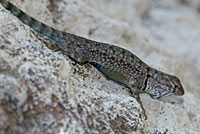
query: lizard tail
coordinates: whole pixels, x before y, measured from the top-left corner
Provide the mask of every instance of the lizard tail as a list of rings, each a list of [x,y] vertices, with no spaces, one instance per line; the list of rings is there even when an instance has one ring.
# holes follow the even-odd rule
[[[44,35],[58,43],[63,44],[63,43],[66,44],[66,42],[62,39],[63,37],[64,32],[59,31],[53,28],[48,26],[33,18],[28,15],[11,3],[6,0],[0,0],[0,4],[8,10],[14,15],[18,18],[25,24],[29,26],[35,30],[36,31]]]

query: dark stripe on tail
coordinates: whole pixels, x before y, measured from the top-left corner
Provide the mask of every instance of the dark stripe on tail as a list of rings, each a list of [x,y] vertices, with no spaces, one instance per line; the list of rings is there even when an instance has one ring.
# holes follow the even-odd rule
[[[5,7],[8,10],[14,15],[20,19],[23,23],[29,26],[35,30],[36,31],[44,35],[58,43],[59,43],[63,44],[68,45],[66,41],[62,39],[63,37],[63,32],[62,32],[50,27],[31,17],[22,11],[14,5],[11,3],[5,0],[0,0],[0,2],[4,8]]]

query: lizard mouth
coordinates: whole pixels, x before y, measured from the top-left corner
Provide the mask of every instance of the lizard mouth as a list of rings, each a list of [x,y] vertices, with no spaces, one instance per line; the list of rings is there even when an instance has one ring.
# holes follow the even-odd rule
[[[183,88],[181,84],[180,87],[180,88],[175,85],[175,89],[173,93],[176,95],[181,96],[185,94],[183,93],[185,93]]]

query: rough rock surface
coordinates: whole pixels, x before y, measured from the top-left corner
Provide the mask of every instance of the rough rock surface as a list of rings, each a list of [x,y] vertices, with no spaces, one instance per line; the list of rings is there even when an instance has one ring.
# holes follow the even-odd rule
[[[12,0],[10,1],[30,15],[47,24],[60,30],[69,32],[99,41],[111,43],[125,48],[131,51],[151,66],[170,74],[178,76],[181,80],[186,92],[183,97],[169,97],[158,100],[153,100],[147,95],[142,95],[142,100],[149,120],[145,121],[141,115],[141,109],[138,103],[131,95],[129,90],[115,83],[104,78],[102,74],[89,65],[80,66],[67,57],[58,52],[54,52],[48,49],[44,44],[52,42],[23,24],[0,5],[0,134],[7,134],[102,134],[130,134],[134,133],[145,134],[198,134],[200,131],[200,79],[200,41],[199,37],[200,33],[200,2],[197,0],[169,0],[165,1],[153,0],[103,0],[99,1],[95,0],[40,0],[28,1]]]

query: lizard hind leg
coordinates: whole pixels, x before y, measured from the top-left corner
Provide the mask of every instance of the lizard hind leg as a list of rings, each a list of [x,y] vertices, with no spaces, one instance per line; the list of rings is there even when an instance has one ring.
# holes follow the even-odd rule
[[[76,49],[69,47],[71,48],[66,49],[68,50],[64,49],[63,53],[67,55],[74,60],[80,64],[81,64],[85,63],[89,61],[89,52],[84,48],[80,48],[82,47],[74,48]]]

